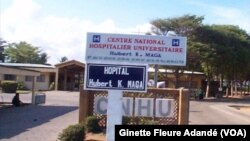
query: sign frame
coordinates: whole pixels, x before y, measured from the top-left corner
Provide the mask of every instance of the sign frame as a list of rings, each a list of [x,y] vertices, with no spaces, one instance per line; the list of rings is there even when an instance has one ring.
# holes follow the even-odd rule
[[[122,62],[130,64],[132,63],[141,64],[154,64],[174,66],[186,66],[187,48],[187,37],[177,36],[157,36],[147,35],[125,34],[98,33],[89,32],[87,33],[86,50],[86,54],[85,58],[86,62],[109,62],[116,63],[120,64]]]
[[[84,85],[84,89],[87,90],[96,90],[103,91],[107,90],[124,91],[141,92],[146,92],[147,90],[148,72],[148,65],[146,64],[139,65],[133,64],[127,65],[123,64],[119,64],[107,63],[103,64],[95,63],[86,63],[85,72],[84,80],[85,78]],[[129,88],[119,87],[121,88],[115,87],[105,87],[91,86],[93,87],[88,86],[89,80],[90,79],[89,76],[91,72],[90,71],[90,67],[93,67],[91,66],[106,67],[104,66],[116,67],[120,67],[136,69],[142,69],[143,73],[144,74],[141,74],[143,79],[142,81],[143,85],[143,89]],[[113,74],[102,74],[105,75],[115,75]],[[116,75],[118,76],[117,73]],[[127,76],[122,76],[125,77]],[[128,69],[127,71],[129,71]],[[95,73],[94,71],[93,73]]]

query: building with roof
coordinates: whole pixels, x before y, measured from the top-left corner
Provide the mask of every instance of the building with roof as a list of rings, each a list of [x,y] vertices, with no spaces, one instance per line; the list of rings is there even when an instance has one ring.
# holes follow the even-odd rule
[[[174,70],[168,69],[158,69],[158,82],[164,82],[165,87],[171,88],[178,87],[176,88],[181,87],[194,89],[201,88],[202,86],[202,81],[204,80],[205,76],[205,74],[201,72],[190,71],[184,70],[178,72],[178,76],[175,74],[177,74]],[[148,69],[149,75],[149,79],[151,76],[151,79],[155,71],[155,69],[151,67]],[[176,81],[179,81],[178,82],[178,86],[174,86],[176,85]],[[178,77],[177,80],[176,80],[176,76]]]
[[[78,91],[81,83],[82,84],[84,80],[84,72],[85,64],[81,62],[74,60],[69,60],[71,61],[66,61],[62,63],[57,64],[55,65],[56,69],[55,85],[55,89],[58,90],[59,90]]]
[[[85,64],[79,61],[72,60],[61,63],[54,65],[56,66],[37,64],[13,63],[0,63],[0,80],[11,80],[20,81],[24,83],[26,88],[31,89],[33,88],[32,81],[32,77],[36,77],[34,81],[36,90],[49,90],[50,85],[54,82],[55,90],[74,91],[79,91],[80,84],[84,84],[84,76]],[[197,88],[201,88],[202,82],[204,78],[204,73],[199,72],[185,71],[181,71],[178,76],[178,87],[192,88],[196,89]],[[173,70],[165,69],[158,69],[158,81],[164,82],[164,87],[174,88],[176,81],[176,74]],[[149,78],[153,78],[155,72],[154,68],[149,67],[148,71],[149,73]]]
[[[53,82],[55,86],[55,90],[57,90],[78,91],[79,89],[80,84],[83,83],[84,75],[84,68],[85,64],[75,60],[72,60],[61,63],[55,65],[55,66],[39,64],[17,63],[0,63],[0,81],[8,80],[12,81],[16,81],[23,82],[26,88],[28,89],[32,89],[32,81],[34,75],[35,77],[35,90],[49,90],[50,86]]]
[[[0,80],[2,81],[7,80],[12,81],[16,81],[23,82],[26,88],[28,89],[32,89],[33,78],[32,78],[34,75],[35,79],[34,83],[36,83],[35,88],[37,90],[48,90],[51,83],[55,81],[55,76],[56,70],[54,66],[48,65],[37,64],[17,63],[0,63],[0,68],[1,66],[0,73]]]

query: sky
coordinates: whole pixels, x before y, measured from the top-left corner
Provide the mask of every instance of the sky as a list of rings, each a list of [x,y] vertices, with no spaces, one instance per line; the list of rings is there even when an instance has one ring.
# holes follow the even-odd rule
[[[86,37],[86,32],[114,33],[129,34],[144,34],[150,31],[150,21],[160,18],[164,19],[182,16],[186,14],[201,16],[205,18],[203,23],[208,25],[219,24],[235,25],[250,33],[250,0],[0,0],[0,37],[10,43],[24,41],[38,47],[49,56],[48,61],[52,65],[57,64],[62,57],[66,56],[69,60],[73,59],[84,62],[85,55]]]

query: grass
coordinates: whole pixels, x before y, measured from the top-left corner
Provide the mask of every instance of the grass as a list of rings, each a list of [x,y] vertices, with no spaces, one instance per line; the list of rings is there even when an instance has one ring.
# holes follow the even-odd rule
[[[23,94],[28,94],[33,92],[30,90],[16,90],[16,93]],[[36,93],[43,93],[43,91],[41,91],[37,90],[37,91],[34,92]]]
[[[28,94],[33,92],[30,90],[16,90],[16,93],[23,94]],[[35,91],[35,93],[38,93],[42,91],[40,91]]]
[[[32,92],[28,90],[27,90],[16,90],[16,93],[23,94],[28,94]]]

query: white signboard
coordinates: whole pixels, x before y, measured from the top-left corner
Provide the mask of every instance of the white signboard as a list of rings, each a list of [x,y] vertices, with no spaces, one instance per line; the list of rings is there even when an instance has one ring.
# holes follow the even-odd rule
[[[143,64],[160,64],[164,65],[185,66],[186,64],[187,37],[179,37],[178,36],[174,37],[159,36],[143,35],[137,35],[117,34],[95,33],[87,33],[86,58],[85,58],[87,62],[112,62],[120,64],[121,62]]]

